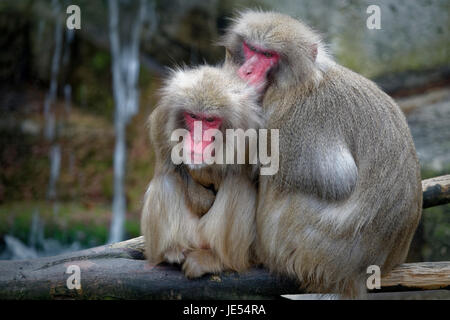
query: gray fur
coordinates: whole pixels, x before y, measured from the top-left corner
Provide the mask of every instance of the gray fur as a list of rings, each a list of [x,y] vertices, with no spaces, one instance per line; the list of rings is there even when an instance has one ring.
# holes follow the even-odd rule
[[[302,286],[315,293],[340,293],[348,297],[361,296],[365,291],[366,268],[370,265],[379,265],[384,274],[405,260],[413,234],[421,217],[422,199],[420,168],[411,135],[403,114],[394,101],[369,80],[337,64],[329,58],[318,35],[302,23],[290,17],[276,13],[246,11],[235,20],[222,40],[228,51],[226,64],[234,68],[238,67],[242,40],[274,50],[281,54],[280,64],[264,96],[263,108],[268,117],[268,129],[280,129],[280,172],[272,177],[264,176],[260,180],[257,215],[257,253],[261,262],[274,271],[297,277]],[[313,52],[318,47],[317,57]]]

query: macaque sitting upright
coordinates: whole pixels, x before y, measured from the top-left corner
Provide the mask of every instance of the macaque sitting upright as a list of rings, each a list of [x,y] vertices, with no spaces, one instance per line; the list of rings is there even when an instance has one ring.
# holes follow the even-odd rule
[[[261,176],[258,182],[255,252],[261,262],[273,272],[296,278],[303,288],[315,293],[336,293],[345,298],[363,297],[366,291],[367,268],[372,265],[379,266],[383,275],[405,261],[414,233],[421,217],[422,203],[422,190],[420,166],[407,122],[398,105],[373,82],[333,61],[319,35],[301,21],[280,13],[247,10],[235,18],[224,35],[222,43],[226,48],[226,67],[235,69],[237,74],[256,88],[263,88],[261,106],[266,117],[266,129],[279,129],[279,172],[271,176]]]
[[[152,113],[149,120],[151,141],[156,154],[155,174],[146,192],[142,214],[141,227],[145,240],[146,258],[152,263],[168,262],[181,264],[185,275],[190,278],[198,277],[206,273],[216,273],[226,270],[242,271],[249,267],[251,260],[251,249],[255,236],[255,214],[257,193],[255,183],[256,165],[249,164],[249,159],[254,155],[248,154],[248,144],[234,146],[234,137],[228,142],[225,135],[226,129],[258,130],[263,124],[262,113],[257,103],[260,93],[227,69],[207,66],[203,66],[195,69],[173,71],[161,91],[161,98],[158,106]],[[231,151],[237,153],[239,146],[245,149],[247,160],[246,164],[223,164],[212,161],[226,155],[211,147],[227,146],[227,155],[229,145],[233,145]],[[181,152],[184,156],[181,162],[173,157]],[[206,136],[210,130],[220,135]],[[185,136],[175,134],[183,131]]]

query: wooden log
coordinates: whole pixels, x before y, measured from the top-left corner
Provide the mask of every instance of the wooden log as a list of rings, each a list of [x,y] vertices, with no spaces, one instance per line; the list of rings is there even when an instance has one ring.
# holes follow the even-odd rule
[[[450,203],[450,175],[443,175],[445,176],[434,177],[436,178],[427,179],[422,181],[423,197],[423,208],[427,208],[431,207]]]
[[[431,262],[409,263],[403,264],[394,269],[387,275],[381,279],[381,285],[383,288],[398,291],[395,289],[400,288],[429,290],[436,289],[450,289],[450,261],[446,261],[442,262]]]
[[[298,292],[297,286],[294,282],[272,276],[262,269],[254,269],[240,275],[228,271],[219,275],[209,275],[197,280],[189,280],[185,278],[179,267],[168,265],[150,265],[143,257],[143,237],[138,237],[127,241],[59,256],[22,261],[0,261],[0,299],[234,299],[257,298],[272,298],[280,293]],[[70,265],[77,265],[80,269],[81,290],[68,289],[66,282],[70,275],[65,272]]]
[[[296,281],[273,275],[261,268],[254,268],[247,272],[241,274],[226,272],[219,275],[206,275],[200,279],[192,280],[186,279],[177,266],[165,265],[151,265],[145,260],[143,236],[130,240],[57,256],[18,261],[0,261],[0,299],[234,299],[257,298],[273,298],[281,295],[302,293]],[[381,279],[382,291],[422,290],[441,289],[450,290],[450,261],[434,262],[411,263],[400,265]],[[423,180],[424,200],[424,208],[442,204],[449,203],[450,175]],[[67,268],[72,265],[80,267],[80,277],[81,289],[69,289],[66,282],[71,275],[66,273]]]
[[[261,268],[254,268],[247,272],[241,274],[226,272],[219,275],[208,275],[196,280],[186,280],[179,267],[164,264],[151,266],[143,257],[143,238],[139,237],[126,241],[58,256],[21,261],[0,261],[0,299],[227,299],[274,298],[280,295],[302,293],[295,280],[288,279],[273,275]],[[382,289],[386,291],[443,289],[450,290],[450,262],[425,262],[404,264],[396,268],[388,275],[382,278]],[[67,288],[67,280],[71,274],[66,274],[67,268],[73,264],[80,268],[80,290]]]
[[[444,261],[440,262],[430,262],[408,263],[403,264],[395,268],[388,274],[382,277],[381,281],[382,291],[421,290],[432,290],[441,289],[450,290],[450,261]],[[143,256],[144,252],[144,241],[143,237],[139,237],[130,240],[115,244],[112,246],[124,248],[131,247],[136,250],[138,250]],[[295,291],[298,291],[298,285],[297,285],[292,281],[290,284],[288,289],[297,288]],[[249,272],[254,272],[255,269]]]

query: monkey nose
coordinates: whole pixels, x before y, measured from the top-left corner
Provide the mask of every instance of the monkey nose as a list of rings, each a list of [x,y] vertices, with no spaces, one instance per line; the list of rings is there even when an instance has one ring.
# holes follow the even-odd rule
[[[239,69],[238,73],[242,79],[243,78],[245,79],[253,74],[253,70],[252,66],[248,66],[244,65]]]

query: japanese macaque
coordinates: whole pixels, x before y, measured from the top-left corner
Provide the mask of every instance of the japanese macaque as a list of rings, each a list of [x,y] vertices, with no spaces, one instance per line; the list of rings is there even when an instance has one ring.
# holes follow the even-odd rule
[[[246,11],[235,18],[221,41],[226,49],[226,67],[233,67],[240,77],[263,89],[262,107],[267,118],[267,129],[279,129],[280,166],[277,175],[260,177],[258,194],[256,251],[260,262],[275,272],[296,277],[305,290],[317,293],[336,293],[341,297],[363,297],[366,291],[367,266],[378,265],[383,275],[405,260],[415,230],[421,216],[422,198],[420,169],[412,138],[404,116],[393,100],[369,80],[336,63],[329,57],[319,36],[303,23],[286,15],[270,12]]]
[[[145,252],[146,256],[151,263],[167,262],[181,264],[185,275],[190,278],[198,277],[206,273],[217,273],[223,270],[243,271],[251,264],[251,247],[255,237],[255,217],[257,192],[255,182],[256,166],[250,164],[251,150],[247,149],[245,164],[222,164],[208,160],[216,160],[226,154],[218,152],[221,146],[236,148],[243,146],[226,139],[225,131],[229,129],[256,130],[263,125],[262,111],[258,104],[259,94],[255,89],[232,72],[219,68],[205,66],[195,69],[174,71],[161,90],[162,96],[158,106],[152,113],[149,120],[151,141],[156,155],[155,173],[146,192],[142,214],[141,226],[146,245]],[[182,162],[174,161],[174,156],[181,150],[185,154]],[[208,134],[209,129],[223,134],[223,140],[221,145],[219,135]],[[186,134],[173,137],[178,128]],[[201,125],[199,132],[195,132],[195,125]],[[243,145],[248,149],[248,144],[245,139]]]

